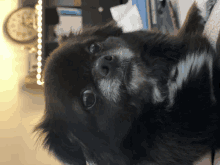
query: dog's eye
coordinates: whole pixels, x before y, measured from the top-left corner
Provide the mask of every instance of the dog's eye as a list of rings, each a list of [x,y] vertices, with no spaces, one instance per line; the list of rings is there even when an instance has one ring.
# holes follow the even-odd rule
[[[102,47],[100,43],[94,43],[90,45],[89,50],[91,54],[92,52],[92,54],[100,52],[102,49]]]
[[[85,107],[89,108],[93,107],[96,101],[96,98],[94,93],[90,90],[86,90],[83,94],[83,103]]]

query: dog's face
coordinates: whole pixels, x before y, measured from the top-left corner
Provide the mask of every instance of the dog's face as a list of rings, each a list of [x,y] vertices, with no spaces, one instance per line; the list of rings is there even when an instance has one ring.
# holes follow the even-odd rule
[[[200,87],[205,89],[207,94],[203,99],[209,99],[211,90],[209,76],[199,75],[201,73],[211,69],[212,58],[210,54],[206,57],[205,53],[196,55],[194,52],[198,50],[205,52],[209,45],[208,41],[197,34],[191,42],[187,36],[189,28],[183,28],[180,32],[179,36],[169,36],[156,32],[143,31],[128,33],[122,33],[121,28],[117,27],[113,21],[105,26],[95,27],[85,30],[81,33],[73,36],[63,42],[47,59],[44,70],[44,83],[45,91],[46,111],[41,123],[34,130],[47,135],[44,139],[44,146],[54,153],[62,162],[77,165],[85,165],[87,161],[89,164],[105,165],[148,164],[159,157],[158,164],[166,164],[171,159],[175,161],[172,154],[171,155],[164,153],[163,145],[167,146],[168,150],[173,147],[173,141],[168,141],[174,137],[164,136],[165,130],[179,130],[178,120],[183,119],[179,117],[172,119],[180,105],[188,107],[182,100],[186,99],[185,95],[190,95],[186,89],[184,95],[177,95],[180,91],[186,87],[190,87],[192,83],[188,83],[192,75],[202,79],[203,83],[195,91],[200,91]],[[194,157],[198,156],[205,149],[197,147]],[[194,104],[202,106],[200,99]],[[179,102],[174,97],[184,98]],[[183,149],[175,146],[178,152]],[[192,96],[203,95],[200,93],[196,93]],[[207,47],[200,47],[201,43]],[[208,60],[210,65],[206,66]],[[162,136],[164,140],[159,141]],[[194,12],[198,9],[194,7]],[[193,18],[198,18],[196,14]],[[171,115],[170,111],[175,111]],[[182,156],[181,151],[178,156]],[[190,70],[187,65],[191,66]]]
[[[111,36],[104,38],[97,37],[96,35],[91,34],[90,38],[79,35],[74,37],[69,41],[65,43],[52,54],[46,65],[45,74],[45,93],[49,94],[48,99],[52,97],[60,100],[63,106],[65,114],[71,113],[67,115],[69,119],[73,123],[79,124],[79,122],[86,126],[89,131],[95,130],[97,132],[103,133],[107,136],[110,136],[109,131],[115,126],[109,123],[115,123],[113,116],[119,115],[121,110],[127,105],[127,94],[126,88],[133,88],[126,73],[131,71],[130,67],[132,67],[132,60],[134,56],[133,52],[127,48],[126,43],[121,39],[117,37]],[[51,81],[53,81],[55,88],[51,88]],[[126,112],[122,111],[123,115],[126,115]],[[48,100],[49,105],[52,103]]]
[[[126,42],[126,34],[124,39],[120,28],[115,26],[113,22],[103,27],[94,29],[94,31],[90,30],[74,36],[67,40],[50,55],[46,62],[44,73],[44,81],[46,105],[46,114],[41,128],[47,126],[48,131],[54,133],[59,139],[62,134],[66,136],[66,140],[73,141],[77,141],[78,145],[88,151],[87,156],[92,158],[85,159],[96,159],[91,161],[96,163],[104,160],[109,163],[113,158],[112,154],[118,155],[118,157],[123,157],[119,147],[124,137],[127,133],[133,121],[141,112],[142,102],[148,101],[153,104],[163,101],[163,97],[157,83],[160,83],[156,76],[161,77],[153,72],[159,72],[162,74],[161,68],[147,68],[141,56],[141,49],[132,49],[130,45]],[[93,155],[93,150],[99,152],[99,158]],[[148,33],[149,38],[154,36],[154,33]],[[148,65],[155,60],[149,58]],[[100,155],[104,155],[102,159]],[[76,161],[73,158],[72,162]],[[123,165],[124,159],[121,163]]]

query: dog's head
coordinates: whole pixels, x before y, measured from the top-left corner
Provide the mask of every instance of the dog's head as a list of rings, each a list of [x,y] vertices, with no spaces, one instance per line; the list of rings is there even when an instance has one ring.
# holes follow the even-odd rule
[[[92,159],[96,163],[102,161],[112,162],[123,161],[118,164],[123,164],[127,158],[121,159],[123,156],[119,147],[122,140],[127,133],[133,121],[141,112],[142,102],[148,101],[152,103],[161,102],[164,98],[158,83],[160,83],[158,77],[163,77],[158,74],[164,74],[160,67],[151,67],[156,60],[148,58],[149,68],[147,68],[141,53],[145,46],[140,42],[141,32],[135,38],[129,37],[130,42],[126,42],[128,34],[123,34],[121,28],[115,26],[115,21],[104,26],[88,28],[89,30],[85,29],[81,34],[73,35],[62,43],[48,58],[45,65],[44,74],[44,80],[46,109],[44,117],[35,130],[40,130],[44,133],[46,133],[45,146],[55,153],[61,159],[67,162],[78,162],[77,158],[86,156],[88,160]],[[159,37],[159,34],[148,32],[149,43],[153,37]],[[66,158],[70,150],[72,154],[68,159]],[[117,154],[120,159],[116,160]]]

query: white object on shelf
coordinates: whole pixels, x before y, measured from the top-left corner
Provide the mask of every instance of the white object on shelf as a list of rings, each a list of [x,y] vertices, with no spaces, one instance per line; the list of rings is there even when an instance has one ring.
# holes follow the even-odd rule
[[[120,5],[113,7],[110,8],[110,9],[112,16],[115,21],[118,21],[125,16],[128,11],[132,8],[132,0],[130,0],[125,4]]]
[[[136,5],[132,5],[132,0],[129,0],[127,4],[125,4],[110,8],[111,13],[113,18],[117,23],[122,28],[124,32],[129,32],[137,30],[139,30],[143,29],[143,25],[142,20],[137,7]]]

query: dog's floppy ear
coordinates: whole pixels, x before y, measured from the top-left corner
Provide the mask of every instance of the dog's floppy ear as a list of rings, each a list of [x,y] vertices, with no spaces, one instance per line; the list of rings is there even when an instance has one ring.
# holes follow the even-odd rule
[[[184,37],[184,35],[188,34],[192,34],[197,33],[202,34],[202,33],[204,29],[205,21],[203,17],[202,17],[200,13],[201,13],[201,12],[197,6],[197,2],[194,2],[190,8],[187,14],[187,16],[181,28],[179,29],[178,36],[183,37]]]
[[[57,132],[52,128],[51,124],[48,119],[43,118],[43,122],[39,123],[34,129],[33,132],[37,132],[40,134],[37,140],[43,138],[43,147],[48,150],[49,150],[49,152],[54,154],[55,157],[64,163],[72,164],[77,165],[86,165],[86,160],[84,156],[83,152],[78,142],[73,140],[68,139],[67,135],[63,133],[60,132],[62,131]],[[59,123],[54,124],[58,127]]]

